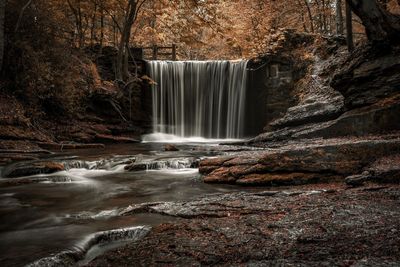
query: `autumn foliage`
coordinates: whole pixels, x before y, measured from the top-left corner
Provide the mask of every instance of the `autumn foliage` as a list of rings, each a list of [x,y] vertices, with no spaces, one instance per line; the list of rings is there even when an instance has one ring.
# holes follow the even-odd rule
[[[338,11],[343,14],[345,1],[329,0],[289,0],[285,1],[263,0],[233,0],[229,1],[215,0],[71,0],[64,1],[56,0],[43,1],[32,0],[7,0],[5,8],[5,45],[3,76],[8,81],[7,86],[3,86],[30,101],[45,103],[55,100],[58,108],[77,111],[81,107],[80,100],[102,84],[104,77],[100,77],[96,70],[97,62],[105,47],[113,47],[118,51],[112,66],[113,78],[107,82],[121,81],[128,84],[135,74],[129,72],[128,64],[132,59],[128,47],[150,47],[154,45],[177,45],[178,59],[233,59],[254,57],[271,49],[269,40],[273,34],[285,28],[317,35],[343,35],[343,18],[338,17]],[[354,36],[357,41],[365,39],[364,29],[358,18],[354,17]],[[399,0],[379,1],[393,13],[399,13]],[[152,55],[145,55],[148,59]]]

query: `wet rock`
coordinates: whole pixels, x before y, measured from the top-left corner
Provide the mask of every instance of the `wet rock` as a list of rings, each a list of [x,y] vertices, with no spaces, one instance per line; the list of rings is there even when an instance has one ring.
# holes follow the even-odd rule
[[[144,226],[135,227],[118,229],[94,233],[88,236],[71,249],[64,251],[49,257],[40,259],[34,262],[27,265],[27,267],[57,266],[80,266],[92,259],[87,254],[91,248],[97,245],[103,245],[110,244],[114,242],[129,241],[133,242],[137,242],[144,238],[150,231],[152,227]]]
[[[172,151],[170,152],[175,151],[179,151],[179,150],[175,145],[171,144],[167,144],[164,146],[164,150],[167,151]]]
[[[144,163],[132,163],[134,164],[130,164],[124,167],[125,170],[128,171],[134,172],[135,171],[140,171],[147,170],[147,167],[148,165]]]
[[[48,149],[56,151],[69,150],[88,149],[101,149],[106,148],[104,144],[95,143],[89,144],[84,144],[71,142],[67,143],[58,143],[44,142],[40,142],[38,143],[37,143],[41,148]]]
[[[200,160],[201,159],[197,159],[195,160],[191,163],[190,168],[199,168]]]
[[[135,139],[127,137],[117,136],[110,135],[104,134],[96,134],[95,140],[98,142],[111,143],[140,143],[140,140]]]
[[[322,181],[342,179],[348,176],[360,173],[364,167],[380,157],[393,154],[398,154],[400,150],[400,140],[397,136],[390,139],[354,139],[356,138],[332,139],[324,140],[319,143],[309,144],[301,142],[276,149],[264,152],[239,153],[234,156],[229,156],[201,161],[199,170],[204,176],[204,181],[210,183],[234,183],[248,185],[252,185],[267,184],[271,185],[288,184],[298,184]]]
[[[13,162],[20,161],[37,160],[39,159],[38,155],[22,154],[24,155],[18,154],[6,154],[0,153],[0,165],[1,165]]]
[[[49,174],[65,170],[64,165],[60,163],[54,162],[34,162],[32,163],[26,162],[22,163],[20,163],[14,164],[5,168],[2,172],[3,177],[10,178],[20,177],[41,174]]]
[[[371,179],[371,177],[370,173],[366,171],[361,174],[349,176],[345,178],[345,182],[347,185],[354,186],[360,186],[364,185],[367,181]]]

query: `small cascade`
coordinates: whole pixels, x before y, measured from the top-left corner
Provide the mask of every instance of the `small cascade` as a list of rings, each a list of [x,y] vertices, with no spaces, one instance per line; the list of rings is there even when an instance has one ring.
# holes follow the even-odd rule
[[[174,158],[164,159],[146,160],[138,161],[132,164],[125,167],[126,170],[131,171],[157,170],[176,169],[176,170],[183,169],[190,169],[188,168],[198,169],[199,159],[194,157],[186,157],[184,158]]]
[[[125,228],[106,231],[95,233],[88,236],[69,250],[64,251],[50,257],[40,259],[37,261],[27,265],[27,267],[52,266],[75,266],[79,265],[79,260],[87,263],[86,258],[90,257],[91,250],[96,246],[113,243],[113,242],[132,241],[139,241],[142,239],[150,232],[151,228],[147,226],[139,226],[137,227]]]
[[[115,170],[122,167],[127,164],[130,164],[136,161],[136,157],[113,157],[111,158],[103,159],[95,161],[75,160],[69,160],[61,161],[61,162],[64,166],[66,170],[76,169],[99,170]]]
[[[197,160],[193,158],[177,158],[179,159],[160,160],[156,161],[148,162],[146,168],[148,170],[171,169],[178,169],[193,168],[197,168]]]
[[[171,134],[182,137],[189,137],[194,136],[207,138],[234,139],[244,137],[244,133],[247,74],[246,67],[248,61],[150,61],[148,64],[149,74],[156,83],[152,88],[153,106],[153,133],[160,133]]]

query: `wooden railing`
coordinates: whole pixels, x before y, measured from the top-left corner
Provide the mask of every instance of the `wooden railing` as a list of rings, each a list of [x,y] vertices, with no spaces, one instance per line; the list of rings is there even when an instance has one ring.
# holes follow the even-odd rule
[[[155,45],[150,47],[143,47],[143,59],[160,60],[158,59],[171,60],[176,61],[177,57],[177,46],[173,43],[172,46],[159,46]]]

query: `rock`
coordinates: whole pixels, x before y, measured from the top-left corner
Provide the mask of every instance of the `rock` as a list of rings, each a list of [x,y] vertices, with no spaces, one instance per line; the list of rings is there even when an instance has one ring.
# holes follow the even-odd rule
[[[70,143],[48,143],[40,142],[38,143],[37,143],[40,147],[44,149],[48,149],[58,151],[66,150],[85,149],[104,149],[106,145],[102,144],[90,144]]]
[[[379,159],[374,162],[369,166],[365,169],[371,174],[373,181],[377,182],[392,183],[400,183],[400,154],[394,154],[396,155],[386,156]]]
[[[55,162],[33,162],[31,163],[27,162],[23,162],[25,163],[20,163],[14,164],[5,168],[2,173],[3,177],[8,178],[12,178],[42,174],[49,174],[65,170],[65,168],[63,164]]]
[[[371,176],[369,172],[364,172],[361,174],[349,176],[345,178],[345,182],[347,185],[354,186],[363,186],[369,179],[370,181]]]
[[[17,161],[22,161],[35,160],[39,160],[39,159],[38,155],[32,154],[6,154],[0,153],[0,165]]]
[[[328,192],[326,185],[323,190],[318,186],[303,186],[307,189],[274,192],[248,193],[241,192],[208,195],[191,201],[179,202],[155,203],[127,210],[126,215],[141,213],[154,213],[173,216],[174,220],[157,226],[141,242],[132,242],[126,246],[106,252],[98,257],[86,266],[156,266],[160,265],[171,266],[201,266],[205,265],[230,266],[341,266],[345,265],[364,266],[399,266],[400,258],[398,251],[400,242],[399,227],[400,210],[399,201],[400,187],[396,185],[376,191],[367,191],[360,189],[344,190],[343,184],[334,186],[336,190]]]
[[[340,116],[343,112],[343,105],[344,107],[343,97],[341,95],[332,97],[329,101],[327,100],[317,100],[314,102],[309,103],[305,103],[289,108],[285,116],[281,118],[270,123],[270,126],[276,129],[307,124],[312,123],[328,121],[336,118]]]
[[[170,152],[175,151],[179,151],[179,150],[175,145],[171,144],[167,144],[164,146],[164,150],[167,151],[172,151]]]
[[[382,99],[398,94],[399,90],[400,78],[400,49],[393,47],[392,50],[388,49],[384,51],[377,51],[372,47],[367,46],[360,48],[353,53],[341,63],[331,82],[331,86],[343,94],[345,98],[345,104],[348,109],[353,109],[357,107],[369,105],[376,103]]]
[[[360,136],[374,134],[380,134],[392,131],[400,130],[400,106],[400,93],[399,95],[383,100],[373,105],[352,110],[345,113],[335,120],[321,123],[309,124],[293,127],[288,127],[274,131],[264,133],[249,141],[250,144],[254,144],[273,141],[292,139],[313,138],[318,137],[329,138],[353,135],[354,136]]]
[[[147,170],[148,165],[143,163],[132,163],[134,164],[130,164],[126,166],[125,167],[124,169],[128,171],[134,172],[135,171],[140,171]]]
[[[97,134],[95,138],[95,140],[99,142],[112,143],[140,143],[140,140],[135,139],[127,137],[117,136],[110,135],[104,134]]]
[[[245,185],[274,184],[278,185],[283,184],[299,184],[312,182],[343,179],[348,176],[360,173],[364,167],[380,157],[399,153],[400,149],[400,139],[398,136],[392,137],[387,136],[379,139],[367,138],[350,138],[322,140],[318,142],[310,143],[300,142],[281,147],[282,148],[266,151],[253,151],[245,153],[238,153],[234,156],[228,156],[217,158],[204,160],[200,162],[200,173],[204,175],[204,182],[211,183],[235,183]]]
[[[269,186],[290,185],[297,185],[313,183],[321,182],[326,181],[334,181],[340,178],[340,176],[333,177],[333,176],[328,174],[310,173],[298,173],[295,172],[291,173],[275,173],[253,174],[247,175],[239,179],[235,182],[240,185],[265,185]]]

